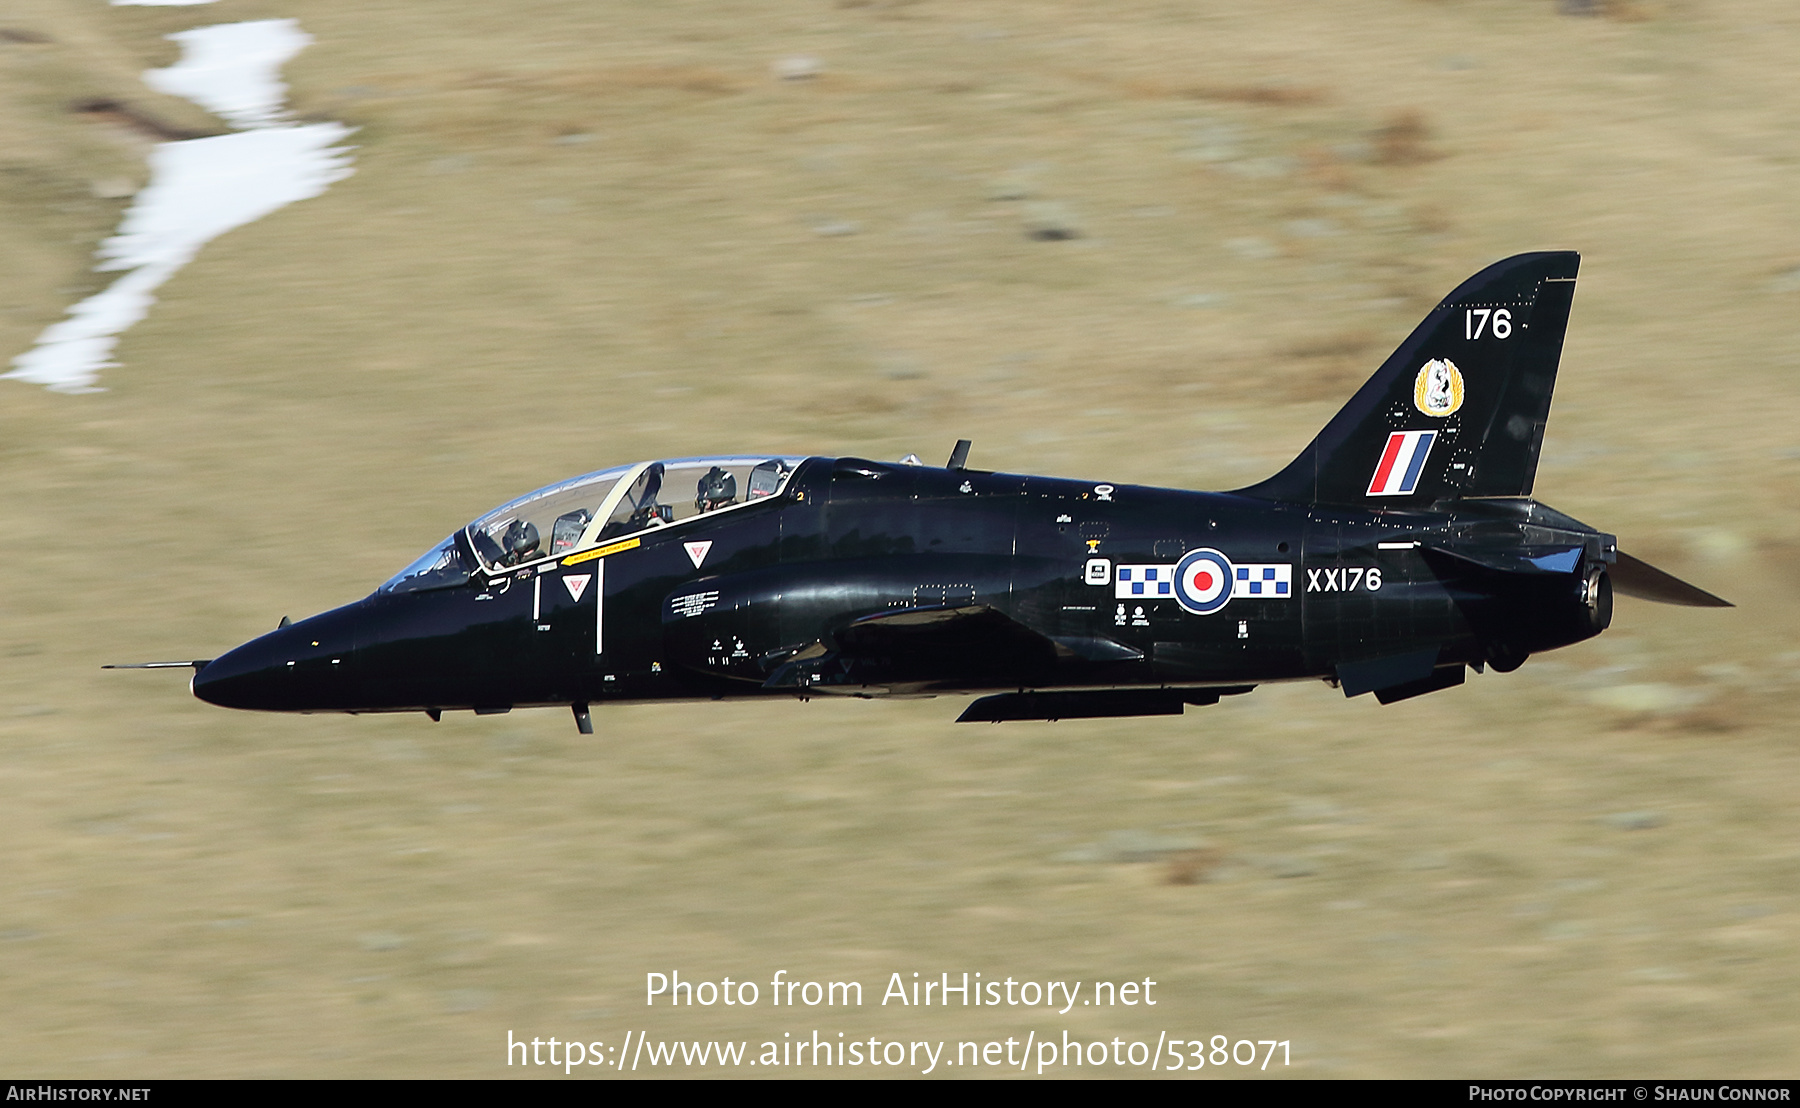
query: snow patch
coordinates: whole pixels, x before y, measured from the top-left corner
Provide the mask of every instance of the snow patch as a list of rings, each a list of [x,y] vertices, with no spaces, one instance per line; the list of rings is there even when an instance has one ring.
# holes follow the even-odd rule
[[[278,78],[280,66],[312,41],[293,20],[266,20],[200,28],[169,36],[183,46],[183,59],[171,68],[147,72],[144,80],[154,89],[188,98],[245,130],[236,133],[157,145],[150,154],[151,181],[134,199],[117,233],[100,244],[98,271],[129,271],[105,290],[73,306],[68,317],[46,329],[33,349],[13,360],[13,370],[3,376],[73,393],[97,391],[98,371],[118,365],[110,359],[120,334],[148,314],[155,290],[212,239],[293,202],[315,196],[351,173],[348,149],[336,146],[352,129],[340,123],[295,124],[281,121],[285,87]]]
[[[184,54],[176,66],[145,72],[144,82],[154,90],[188,99],[239,128],[267,126],[278,121],[287,89],[278,76],[281,66],[312,42],[311,36],[300,30],[296,19],[255,21],[202,27],[165,36],[181,45]]]

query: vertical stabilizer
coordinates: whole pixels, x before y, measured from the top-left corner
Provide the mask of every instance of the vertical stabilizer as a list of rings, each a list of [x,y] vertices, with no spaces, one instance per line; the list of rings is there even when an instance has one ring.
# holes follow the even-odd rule
[[[1496,263],[1467,280],[1441,302],[1294,461],[1274,477],[1239,491],[1246,495],[1299,503],[1406,507],[1466,496],[1525,496],[1531,493],[1575,285],[1580,256],[1572,251],[1521,254]]]

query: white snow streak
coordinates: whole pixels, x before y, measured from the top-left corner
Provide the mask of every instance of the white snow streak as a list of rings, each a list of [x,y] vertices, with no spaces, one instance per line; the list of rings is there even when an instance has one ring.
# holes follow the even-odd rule
[[[278,76],[281,66],[312,42],[311,36],[300,30],[296,19],[258,21],[202,27],[166,36],[182,46],[183,56],[174,67],[146,72],[143,79],[152,89],[191,100],[239,128],[268,126],[278,120],[287,89]]]
[[[341,123],[292,124],[280,121],[285,88],[278,78],[279,67],[311,41],[294,20],[266,20],[200,28],[170,36],[183,45],[183,59],[171,68],[146,72],[145,81],[155,89],[188,98],[245,130],[226,135],[158,144],[150,154],[151,181],[134,199],[117,233],[101,244],[99,271],[129,270],[108,288],[74,306],[67,318],[47,329],[4,377],[40,384],[61,392],[93,392],[100,369],[117,366],[111,359],[119,334],[143,318],[154,301],[153,292],[213,238],[295,201],[319,195],[332,183],[351,174],[348,149],[334,146],[351,132]]]

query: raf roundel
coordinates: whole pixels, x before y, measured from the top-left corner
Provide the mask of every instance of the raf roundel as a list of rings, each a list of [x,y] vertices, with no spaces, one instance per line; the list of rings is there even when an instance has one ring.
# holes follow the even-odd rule
[[[1232,598],[1234,570],[1228,558],[1216,549],[1204,548],[1188,552],[1176,566],[1175,590],[1177,602],[1187,612],[1198,615],[1210,614],[1219,610]]]

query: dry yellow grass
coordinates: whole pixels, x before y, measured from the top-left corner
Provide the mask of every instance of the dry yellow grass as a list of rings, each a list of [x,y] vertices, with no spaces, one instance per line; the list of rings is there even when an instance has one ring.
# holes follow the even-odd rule
[[[1323,4],[445,3],[378,7],[338,0],[232,0],[209,8],[138,9],[20,0],[0,20],[0,67],[0,343],[10,357],[100,280],[85,267],[124,205],[109,182],[143,180],[142,136],[67,108],[107,97],[189,130],[215,124],[136,82],[176,53],[160,36],[203,21],[293,16],[319,40],[286,69],[296,112],[358,125],[355,176],[215,243],[169,284],[93,397],[0,388],[0,510],[15,567],[0,616],[2,1070],[33,1075],[504,1075],[504,1035],[780,1038],[784,1031],[981,1041],[1028,1033],[1291,1039],[1295,1075],[1792,1075],[1800,942],[1795,745],[1799,315],[1800,16],[1781,0],[1604,5],[1611,19],[1559,16],[1551,0]],[[930,456],[969,436],[979,466],[1216,489],[1250,482],[1284,463],[1442,292],[1491,259],[1529,248],[1579,248],[1586,258],[1538,494],[1742,607],[1702,613],[1624,602],[1604,639],[1387,710],[1316,687],[1272,688],[1173,720],[956,728],[951,702],[632,707],[604,714],[587,740],[560,713],[448,719],[237,716],[192,702],[171,674],[99,673],[101,662],[211,654],[270,626],[357,597],[460,522],[528,487],[617,461],[729,449]],[[891,971],[1160,981],[1155,1010],[788,1013],[643,1008],[643,974],[674,967],[694,978],[855,977],[877,992]],[[1121,832],[1192,845],[1107,861]],[[776,64],[816,56],[816,78],[778,80]]]

